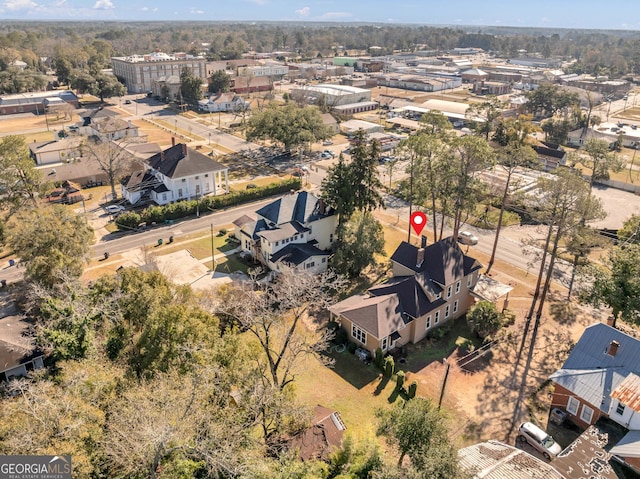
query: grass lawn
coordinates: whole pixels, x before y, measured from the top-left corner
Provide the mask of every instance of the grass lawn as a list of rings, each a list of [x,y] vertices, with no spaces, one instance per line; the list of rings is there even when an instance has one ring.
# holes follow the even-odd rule
[[[199,236],[195,238],[186,240],[179,238],[177,244],[162,249],[162,254],[169,254],[184,249],[188,249],[194,257],[200,260],[211,256],[211,238],[209,234],[205,236]],[[237,247],[237,244],[230,241],[229,240],[228,234],[220,236],[214,236],[214,250],[216,255],[228,251]]]
[[[298,363],[296,379],[294,383],[298,400],[311,408],[318,404],[338,410],[350,433],[357,439],[372,436],[377,428],[375,411],[380,408],[390,407],[388,399],[393,393],[395,381],[388,381],[381,390],[377,387],[382,384],[378,379],[380,373],[372,364],[367,366],[348,352],[334,353],[330,354],[336,361],[333,368],[322,365],[319,361],[310,357],[306,357]]]
[[[272,175],[260,178],[256,178],[250,181],[245,181],[231,184],[229,188],[233,191],[245,191],[248,184],[253,184],[259,187],[265,186],[282,181],[293,177],[290,175]]]
[[[249,267],[247,263],[240,259],[239,254],[236,253],[231,255],[227,256],[222,259],[217,259],[215,271],[219,273],[229,274],[233,272],[238,271],[248,274]],[[206,263],[208,268],[211,268],[211,262]]]

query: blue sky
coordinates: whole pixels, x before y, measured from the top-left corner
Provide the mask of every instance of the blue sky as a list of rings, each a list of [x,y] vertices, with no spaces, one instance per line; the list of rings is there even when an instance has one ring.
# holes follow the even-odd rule
[[[640,30],[640,2],[636,0],[613,0],[606,2],[598,0],[410,0],[226,0],[21,0],[0,0],[0,19],[43,20],[121,20],[150,21],[167,20],[262,21],[306,21],[407,23],[461,25],[489,25],[616,29]]]

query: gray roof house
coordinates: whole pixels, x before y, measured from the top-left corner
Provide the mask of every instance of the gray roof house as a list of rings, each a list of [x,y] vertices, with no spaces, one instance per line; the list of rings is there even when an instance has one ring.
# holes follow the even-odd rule
[[[147,168],[135,172],[121,181],[121,189],[123,197],[132,204],[139,204],[146,201],[152,201],[161,205],[187,199],[196,199],[205,195],[224,193],[229,192],[228,179],[228,168],[197,151],[188,148],[186,144],[177,144],[152,156],[146,160]]]
[[[245,219],[236,221],[239,226],[241,245],[244,251],[273,271],[277,271],[283,264],[315,274],[326,271],[337,224],[337,217],[332,209],[326,208],[322,200],[309,192],[303,191],[284,196],[256,211],[257,219],[249,221]]]
[[[628,444],[637,446],[636,451],[640,451],[640,377],[640,340],[639,340],[603,323],[596,323],[586,328],[580,339],[561,368],[549,376],[555,387],[551,406],[566,411],[570,420],[581,427],[586,428],[601,418],[607,418],[630,430],[621,442],[621,447],[614,446],[611,453],[621,456],[620,452],[627,452]],[[634,455],[621,457],[623,461],[640,472],[640,452]]]

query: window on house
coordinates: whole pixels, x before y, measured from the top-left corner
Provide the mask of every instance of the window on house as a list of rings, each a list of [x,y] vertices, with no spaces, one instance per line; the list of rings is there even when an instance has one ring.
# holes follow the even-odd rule
[[[583,405],[580,417],[581,420],[590,425],[593,417],[593,409],[586,405]]]
[[[459,281],[456,282],[455,292],[457,295],[460,291],[461,282]]]
[[[447,291],[447,299],[449,299],[451,297],[452,293],[452,286],[448,286]]]
[[[178,190],[178,198],[182,198],[183,197],[183,193],[181,188],[179,189]]]
[[[355,339],[364,344],[366,344],[366,333],[362,329],[355,325],[352,325],[352,335]]]
[[[313,262],[308,263],[308,268],[312,268],[315,267],[315,262],[311,261]]]
[[[441,299],[442,295],[442,293],[440,292],[436,295],[436,299]]]
[[[168,194],[164,193],[162,195],[162,200],[165,201],[167,200],[167,195]]]
[[[575,398],[576,397],[570,396],[566,408],[567,412],[575,416],[577,415],[578,410],[580,402]]]
[[[205,178],[209,178],[207,177],[210,175],[206,174],[204,176]]]
[[[434,324],[438,324],[439,323],[440,315],[440,311],[436,311],[434,314]]]
[[[458,312],[458,307],[459,301],[457,300],[455,300],[453,304],[453,312],[454,314]]]
[[[275,246],[279,246],[279,241],[276,241]]]
[[[326,257],[323,257],[322,259],[322,263],[326,263]]]
[[[444,318],[447,319],[450,315],[450,305],[447,304],[445,310]]]
[[[470,287],[471,287],[472,283],[472,276],[468,276],[467,279],[467,286]]]
[[[624,415],[625,407],[625,405],[619,402],[616,408],[616,414],[620,415],[620,416]]]
[[[431,322],[432,318],[430,314],[426,319],[426,329],[428,330],[431,326]]]
[[[195,176],[195,179],[198,180],[199,178],[199,176]]]
[[[182,179],[183,184],[185,181],[186,183],[186,179]]]
[[[388,347],[388,337],[384,337],[381,342],[381,349],[382,351],[386,351]]]
[[[332,243],[333,241],[333,234],[330,234],[329,238],[329,242]]]

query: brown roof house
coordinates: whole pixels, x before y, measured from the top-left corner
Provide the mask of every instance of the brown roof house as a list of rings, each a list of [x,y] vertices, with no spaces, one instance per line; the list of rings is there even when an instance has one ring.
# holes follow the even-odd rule
[[[471,292],[476,284],[481,264],[475,259],[464,254],[454,238],[448,237],[427,247],[424,236],[420,247],[404,242],[397,248],[392,257],[393,278],[371,288],[365,293],[347,298],[329,308],[332,315],[354,342],[374,355],[377,348],[385,352],[408,343],[416,343],[425,338],[430,330],[465,313],[474,301]]]
[[[289,444],[290,449],[297,450],[299,457],[304,461],[318,459],[323,460],[327,460],[331,452],[341,446],[342,439],[346,428],[338,412],[319,405],[314,408],[314,418],[310,427],[293,437]]]
[[[555,386],[551,406],[566,411],[568,419],[575,424],[585,429],[601,418],[607,418],[630,431],[610,450],[623,462],[640,472],[640,340],[639,340],[603,323],[596,323],[586,328],[578,342],[561,368],[549,377]]]

